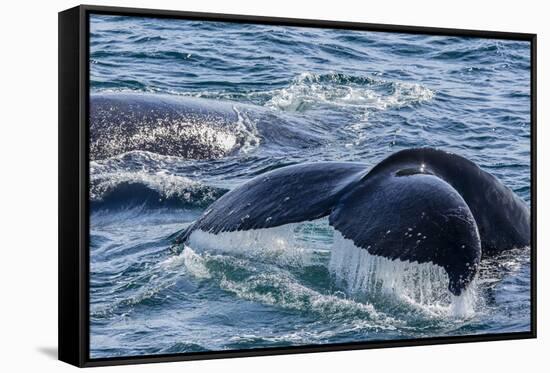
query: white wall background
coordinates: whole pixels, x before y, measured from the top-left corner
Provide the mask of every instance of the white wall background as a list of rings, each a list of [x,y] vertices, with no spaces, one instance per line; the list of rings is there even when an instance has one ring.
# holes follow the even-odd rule
[[[1,98],[0,135],[0,368],[3,372],[32,371],[67,371],[73,368],[56,360],[57,338],[57,12],[78,4],[74,1],[4,1],[0,15],[0,94]],[[537,33],[539,50],[538,65],[538,212],[538,264],[539,336],[537,340],[513,341],[298,355],[117,367],[108,369],[119,372],[171,371],[202,372],[307,372],[311,371],[336,372],[355,370],[374,372],[448,372],[481,371],[504,372],[539,371],[548,368],[550,349],[547,299],[543,296],[548,280],[545,270],[550,270],[550,257],[547,253],[550,231],[549,215],[550,199],[547,194],[550,190],[550,131],[546,123],[550,114],[545,105],[550,101],[550,75],[546,69],[550,64],[550,23],[544,1],[414,0],[391,1],[387,0],[365,1],[341,0],[323,1],[273,0],[269,1],[249,0],[114,0],[110,1],[90,0],[93,4],[319,19],[524,32]]]

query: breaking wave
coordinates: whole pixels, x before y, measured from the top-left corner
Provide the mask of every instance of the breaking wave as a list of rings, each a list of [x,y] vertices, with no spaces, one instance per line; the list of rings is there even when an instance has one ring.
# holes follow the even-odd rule
[[[138,205],[149,207],[199,207],[208,205],[225,193],[225,189],[208,186],[185,177],[163,172],[152,173],[145,171],[117,171],[93,175],[90,184],[90,200],[92,208],[105,208],[132,207]]]

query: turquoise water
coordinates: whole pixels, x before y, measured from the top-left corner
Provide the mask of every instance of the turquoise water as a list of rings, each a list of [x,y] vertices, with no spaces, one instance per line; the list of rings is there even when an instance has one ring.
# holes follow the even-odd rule
[[[91,16],[91,93],[167,95],[184,100],[190,95],[205,107],[220,105],[235,111],[237,119],[220,130],[212,123],[194,122],[191,129],[216,152],[202,159],[154,148],[155,134],[150,134],[147,150],[116,151],[115,145],[91,160],[90,333],[91,358],[350,342],[526,331],[530,329],[530,248],[520,248],[484,262],[465,315],[456,316],[445,294],[437,294],[439,283],[409,282],[393,292],[375,290],[355,293],[331,273],[331,257],[342,247],[338,236],[324,220],[289,226],[252,236],[200,241],[173,251],[171,235],[187,226],[226,191],[270,169],[296,163],[334,160],[364,162],[369,168],[397,150],[422,146],[438,147],[465,156],[496,176],[529,204],[530,194],[530,52],[527,42],[385,33],[107,16]],[[380,266],[378,276],[399,278],[399,268]],[[411,296],[408,286],[427,295],[427,285],[436,294],[420,301]]]

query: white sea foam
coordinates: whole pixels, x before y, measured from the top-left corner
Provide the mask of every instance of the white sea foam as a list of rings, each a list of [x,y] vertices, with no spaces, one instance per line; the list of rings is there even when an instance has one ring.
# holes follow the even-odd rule
[[[399,82],[350,77],[340,74],[321,75],[305,72],[296,77],[289,86],[273,91],[271,99],[267,102],[266,106],[286,111],[297,111],[302,112],[319,104],[346,107],[356,107],[368,110],[383,110],[401,107],[430,100],[435,95],[433,91],[417,83]]]
[[[336,232],[329,265],[329,269],[340,286],[344,287],[349,294],[366,294],[370,297],[380,295],[394,297],[430,314],[437,315],[443,314],[461,318],[473,315],[474,311],[476,295],[474,283],[470,284],[466,291],[458,297],[451,294],[448,290],[448,275],[442,267],[429,263],[421,263],[387,259],[383,257],[369,254],[365,249],[359,248],[350,240],[344,238],[340,233]]]

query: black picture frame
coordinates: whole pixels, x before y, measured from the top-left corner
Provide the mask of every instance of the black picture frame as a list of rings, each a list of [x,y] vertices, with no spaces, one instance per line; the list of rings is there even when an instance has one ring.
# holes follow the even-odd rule
[[[536,154],[536,93],[536,62],[537,34],[391,25],[319,20],[267,17],[145,9],[81,5],[59,13],[59,99],[59,244],[58,251],[59,271],[58,326],[59,360],[81,367],[226,358],[380,348],[536,338],[537,322],[536,274],[537,256],[536,231],[537,187]],[[89,174],[88,124],[89,110],[89,14],[100,14],[231,22],[240,23],[391,32],[452,36],[464,36],[484,38],[529,41],[531,48],[531,269],[531,331],[524,332],[398,340],[252,349],[240,350],[90,359],[89,350],[89,201],[88,196]]]

